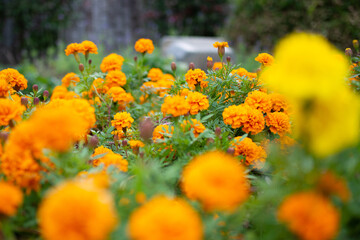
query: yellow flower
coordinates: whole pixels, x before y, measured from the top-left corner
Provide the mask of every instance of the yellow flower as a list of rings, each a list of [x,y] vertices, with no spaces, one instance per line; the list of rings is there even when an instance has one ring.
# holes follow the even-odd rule
[[[157,68],[153,68],[149,70],[147,77],[150,78],[151,81],[157,81],[162,79],[163,75],[163,73],[161,69]]]
[[[188,113],[190,109],[190,105],[189,104],[183,96],[175,95],[177,96],[167,96],[164,100],[164,102],[161,107],[161,111],[165,114],[170,114],[174,117],[176,117],[187,114]]]
[[[289,196],[283,201],[278,210],[278,219],[282,222],[286,224],[289,229],[301,239],[306,240],[328,240],[333,239],[337,234],[339,226],[339,214],[337,210],[328,199],[315,192],[299,192],[301,193],[296,193]]]
[[[190,89],[195,90],[196,85],[197,86],[201,86],[199,87],[204,88],[208,86],[208,82],[204,80],[207,79],[206,73],[200,69],[193,69],[195,70],[189,69],[187,73],[185,75],[185,79]]]
[[[185,130],[188,128],[193,129],[194,136],[197,137],[199,136],[199,134],[205,131],[205,127],[201,122],[196,119],[191,119],[190,121],[184,120],[182,124],[181,123],[181,127]]]
[[[23,75],[19,73],[16,69],[9,68],[1,71],[0,70],[0,75],[1,79],[3,77],[6,79],[7,83],[11,85],[11,86],[15,91],[27,89],[27,81]]]
[[[294,33],[281,40],[275,50],[275,55],[276,62],[271,66],[266,68],[262,74],[261,77],[269,88],[289,98],[304,99],[315,97],[321,98],[334,96],[339,89],[343,89],[345,85],[345,79],[348,73],[349,64],[345,56],[341,53],[324,38],[318,35],[303,33]]]
[[[93,166],[96,167],[100,165],[100,164],[104,164],[105,168],[109,167],[110,165],[114,165],[117,169],[121,171],[126,172],[128,171],[128,161],[125,159],[119,154],[115,153],[111,151],[111,152],[106,153],[103,157],[96,159],[93,162]]]
[[[158,139],[162,140],[166,139],[165,138],[164,134],[172,134],[173,130],[174,132],[174,127],[172,126],[169,130],[169,125],[168,125],[162,124],[164,125],[159,125],[156,127],[155,128],[153,132],[153,139],[152,137],[153,142],[156,142]]]
[[[138,140],[130,140],[129,143],[130,147],[133,148],[140,147],[144,147],[145,145],[142,141]]]
[[[0,97],[3,98],[8,96],[9,95],[9,91],[12,89],[11,86],[12,85],[9,85],[5,77],[0,75]]]
[[[146,39],[142,38],[137,41],[136,42],[134,47],[137,52],[141,53],[145,53],[152,54],[154,47],[153,43],[151,39]]]
[[[271,93],[273,94],[269,94],[269,95],[272,105],[271,111],[276,112],[281,112],[288,113],[289,109],[289,104],[287,100],[283,95],[276,93]]]
[[[223,65],[222,62],[215,62],[212,68],[213,70],[217,70],[222,69]]]
[[[196,157],[184,168],[182,175],[181,188],[189,199],[199,200],[202,204],[205,210],[210,211],[218,210],[223,211],[233,211],[249,197],[249,184],[246,179],[245,174],[245,169],[239,164],[238,160],[222,152],[215,151],[213,152],[209,152]]]
[[[190,114],[192,115],[196,115],[199,111],[208,109],[209,107],[209,103],[208,98],[207,96],[195,91],[196,92],[188,92],[186,100],[190,105]]]
[[[132,127],[131,126],[132,122],[134,122],[134,120],[131,116],[130,113],[124,112],[119,112],[114,115],[114,120],[111,121],[112,126],[114,126],[117,130],[121,130]]]
[[[244,156],[245,158],[244,164],[247,166],[251,165],[258,166],[259,162],[264,162],[266,157],[267,157],[266,153],[262,146],[259,146],[254,143],[251,139],[247,137],[240,141],[241,137],[235,137],[233,142],[231,144],[234,148],[235,152],[234,153],[235,156]]]
[[[97,54],[98,54],[98,50],[97,46],[93,42],[86,40],[81,43],[83,50],[83,54],[85,54],[85,55],[90,53]]]
[[[11,120],[20,121],[23,113],[26,109],[25,106],[24,106],[17,102],[7,99],[0,98],[0,126],[7,126]]]
[[[67,74],[62,78],[61,82],[62,80],[62,86],[67,87],[71,86],[69,85],[76,86],[77,83],[80,82],[80,78],[74,73],[72,72]]]
[[[65,52],[66,56],[69,56],[70,54],[74,54],[74,55],[79,53],[83,53],[84,51],[84,46],[82,44],[76,43],[72,43],[70,44],[66,47]]]
[[[0,215],[4,215],[11,216],[15,215],[18,207],[22,204],[23,200],[23,194],[21,190],[17,187],[13,185],[10,183],[0,180]]]
[[[271,132],[279,134],[281,136],[286,135],[284,134],[289,133],[291,132],[291,128],[289,116],[286,114],[282,112],[275,112],[271,113],[267,113],[266,120],[266,125],[270,127]]]
[[[259,110],[265,113],[270,112],[270,111],[272,107],[272,103],[270,98],[269,95],[263,92],[259,91],[253,91],[249,93],[245,100],[245,104],[251,107]]]
[[[203,228],[201,220],[199,216],[189,204],[183,200],[178,198],[172,199],[165,196],[157,196],[152,199],[134,211],[131,215],[129,221],[129,234],[131,239],[136,240],[165,240],[174,239],[199,240],[203,239]]]
[[[107,239],[108,235],[115,227],[117,223],[116,211],[112,197],[109,192],[102,188],[98,188],[88,182],[66,182],[50,190],[40,205],[38,212],[38,217],[40,228],[40,232],[44,239],[51,240],[71,239],[72,240],[92,240]]]
[[[109,71],[105,79],[105,81],[104,85],[109,89],[112,87],[117,87],[124,86],[126,83],[126,75],[122,72],[120,70],[116,70],[114,71]]]
[[[264,66],[271,66],[274,62],[274,57],[267,53],[261,53],[255,58],[255,62],[256,61],[260,63]]]
[[[60,86],[56,86],[54,89],[50,99],[52,101],[56,99],[68,99],[79,98],[79,97],[76,93],[72,91],[68,91],[66,87],[62,85]]]
[[[115,102],[117,102],[122,105],[125,104],[125,105],[134,101],[134,99],[131,93],[126,93],[126,92],[123,88],[119,87],[112,87],[105,93]]]
[[[106,72],[118,70],[121,70],[123,64],[124,58],[120,55],[113,53],[111,54],[110,54],[102,60],[102,62],[100,66],[100,68],[102,72]]]
[[[228,43],[226,42],[216,42],[212,45],[216,48],[227,47],[229,47]]]
[[[209,55],[207,58],[207,61],[213,61],[213,60]]]

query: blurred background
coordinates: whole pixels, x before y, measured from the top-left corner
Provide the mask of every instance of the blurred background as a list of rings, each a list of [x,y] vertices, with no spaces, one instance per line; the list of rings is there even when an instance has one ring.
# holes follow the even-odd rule
[[[237,63],[241,63],[251,71],[256,65],[252,58],[260,51],[270,52],[277,40],[290,32],[301,30],[312,31],[322,34],[342,50],[351,45],[352,39],[359,37],[360,29],[360,0],[354,0],[237,0],[80,0],[0,0],[0,69],[10,66],[20,68],[28,78],[45,82],[52,78],[60,78],[67,72],[76,70],[76,66],[65,56],[64,51],[66,45],[72,42],[80,42],[86,39],[95,42],[98,46],[100,51],[95,63],[110,52],[116,52],[132,58],[133,45],[137,39],[143,37],[152,39],[156,46],[160,46],[161,38],[165,36],[220,36],[227,41],[234,50]]]

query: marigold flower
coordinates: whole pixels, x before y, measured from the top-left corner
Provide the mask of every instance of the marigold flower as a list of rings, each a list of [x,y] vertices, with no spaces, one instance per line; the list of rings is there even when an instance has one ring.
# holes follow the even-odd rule
[[[98,78],[94,80],[91,87],[91,91],[95,93],[95,92],[100,93],[107,93],[105,92],[109,89],[105,86],[105,80],[101,78]]]
[[[0,70],[0,75],[1,79],[3,77],[6,79],[7,83],[11,85],[11,86],[15,91],[27,89],[27,81],[24,76],[25,75],[20,74],[16,69],[9,68],[1,71]]]
[[[330,171],[326,171],[326,172],[322,174],[318,182],[318,189],[326,195],[330,195],[333,194],[339,197],[343,202],[347,202],[350,198],[351,194],[349,189],[344,179],[341,178]]]
[[[75,55],[75,54],[84,52],[84,46],[82,44],[76,43],[72,43],[70,44],[66,47],[65,52],[66,56],[70,56],[68,55],[73,54]]]
[[[0,75],[0,97],[3,98],[8,96],[9,95],[9,91],[12,89],[11,86],[12,85],[9,85],[5,77]]]
[[[228,43],[226,42],[216,42],[212,45],[216,48],[227,47],[229,47]]]
[[[122,72],[118,70],[114,70],[116,71],[109,71],[105,79],[105,81],[104,85],[108,88],[115,87],[124,86],[126,83],[126,75]]]
[[[142,141],[138,140],[131,140],[130,139],[129,144],[131,148],[135,148],[144,147],[145,145]]]
[[[221,62],[215,62],[213,65],[212,69],[214,70],[218,70],[222,69],[223,65],[223,63]]]
[[[165,96],[165,93],[166,95],[174,84],[175,83],[171,80],[167,80],[162,78],[162,79],[156,82],[156,86],[157,92],[161,98],[162,97]]]
[[[129,221],[129,234],[131,239],[138,240],[161,240],[176,239],[197,240],[201,240],[203,237],[203,228],[201,220],[199,216],[193,208],[185,201],[179,198],[172,199],[165,196],[156,196],[134,211],[131,215]]]
[[[245,174],[245,170],[236,159],[225,153],[216,151],[212,152],[209,152],[196,157],[184,168],[182,175],[181,188],[189,199],[199,200],[202,204],[205,210],[210,211],[218,210],[225,211],[233,211],[243,202],[249,197],[249,184],[246,179]]]
[[[185,75],[185,79],[188,84],[190,89],[195,90],[195,87],[199,85],[202,88],[204,88],[208,86],[208,82],[204,80],[207,79],[206,73],[200,69],[193,69],[195,70],[189,69],[187,73]]]
[[[74,73],[72,72],[67,74],[62,78],[61,83],[62,81],[62,86],[67,87],[71,86],[69,85],[76,86],[77,83],[80,82],[80,78]]]
[[[66,87],[62,85],[60,86],[56,86],[53,90],[53,92],[50,99],[52,101],[56,99],[68,99],[79,98],[79,95],[72,91],[68,91]]]
[[[130,113],[126,112],[119,112],[114,115],[114,120],[111,121],[112,126],[114,126],[117,130],[121,130],[132,127],[131,126],[132,122],[134,122],[134,120],[131,116]]]
[[[263,147],[258,145],[252,141],[252,139],[247,137],[240,141],[241,137],[236,137],[231,144],[234,148],[235,152],[234,153],[235,156],[244,156],[246,160],[242,162],[247,166],[252,165],[257,166],[260,162],[264,162],[267,156],[267,155]]]
[[[163,140],[165,139],[165,135],[163,134],[172,134],[174,130],[174,128],[172,125],[171,128],[169,128],[169,125],[162,124],[164,125],[159,125],[156,127],[155,128],[153,132],[153,139],[152,137],[153,142],[156,142],[158,139]]]
[[[337,234],[339,226],[339,214],[337,210],[328,199],[315,192],[299,192],[301,193],[296,193],[289,196],[283,201],[278,210],[278,218],[280,221],[285,223],[292,232],[302,239],[307,240],[329,240],[334,238]]]
[[[114,102],[118,102],[121,105],[125,105],[129,103],[134,102],[134,99],[131,93],[127,93],[123,88],[119,87],[111,87],[106,93]]]
[[[150,39],[140,38],[142,39],[137,40],[134,47],[137,52],[141,53],[145,53],[152,54],[153,50],[154,50],[154,46],[152,40]]]
[[[289,116],[286,114],[282,112],[274,112],[272,113],[268,113],[265,119],[266,119],[266,125],[270,127],[271,132],[279,134],[281,136],[286,135],[284,134],[289,133],[291,132],[291,128]]]
[[[196,115],[199,111],[208,109],[209,107],[209,103],[208,98],[207,96],[195,91],[196,92],[188,92],[186,100],[190,105],[190,114],[192,115]]]
[[[10,183],[3,181],[0,180],[0,215],[4,215],[11,216],[15,215],[18,208],[22,203],[23,201],[23,195],[22,190]]]
[[[267,53],[261,53],[255,58],[255,62],[256,61],[260,63],[264,66],[271,66],[274,62],[274,57]]]
[[[245,100],[245,104],[251,107],[259,110],[265,113],[270,112],[270,111],[272,107],[272,103],[270,98],[269,95],[263,92],[259,91],[253,91],[251,92],[250,92]]]
[[[114,165],[117,169],[121,171],[126,172],[128,171],[128,161],[125,159],[119,154],[115,153],[111,151],[111,152],[106,153],[103,157],[96,159],[93,162],[93,166],[96,167],[100,165],[100,164],[104,164],[105,168],[109,167],[110,165]]]
[[[186,99],[182,96],[177,95],[175,96],[167,96],[164,101],[164,102],[161,107],[161,112],[163,112],[165,114],[170,114],[174,117],[176,117],[187,114],[189,112],[190,108],[190,106]]]
[[[0,98],[0,126],[7,126],[11,120],[20,121],[23,113],[26,109],[25,106],[22,105],[18,102],[13,101],[9,99]]]
[[[288,113],[289,109],[289,104],[287,100],[283,95],[276,93],[271,93],[273,94],[269,94],[270,99],[272,103],[272,106],[271,111],[274,112],[281,112]]]
[[[182,124],[181,123],[181,127],[185,130],[188,128],[192,129],[195,137],[198,137],[200,133],[204,132],[205,131],[205,127],[201,122],[196,119],[191,119],[190,121],[184,120]]]
[[[180,91],[180,95],[183,96],[188,96],[188,95],[190,91],[190,90],[186,88],[182,88]]]
[[[76,181],[82,182],[86,182],[90,183],[99,188],[103,188],[105,189],[109,187],[110,185],[110,178],[106,171],[102,171],[98,172],[90,173],[86,171],[81,171],[83,172],[79,172],[77,175]]]
[[[38,217],[41,234],[45,239],[50,240],[70,239],[75,240],[93,240],[106,239],[109,234],[115,227],[117,223],[116,211],[112,197],[109,192],[102,188],[98,188],[88,182],[66,182],[50,190],[40,205],[38,213]]]
[[[163,73],[161,69],[157,68],[153,68],[149,70],[147,77],[150,78],[151,81],[156,81],[161,80],[164,74]]]
[[[231,125],[234,129],[242,127],[242,130],[247,133],[251,132],[254,134],[256,134],[260,132],[264,129],[265,125],[265,120],[262,113],[258,110],[251,107],[247,105],[241,104],[243,105],[236,105],[228,106],[230,107],[224,109],[223,114],[223,119],[225,124]]]
[[[120,71],[122,67],[124,59],[122,56],[114,53],[111,53],[102,60],[102,64],[101,62],[100,68],[102,72],[106,72],[118,70]]]
[[[98,54],[98,49],[96,45],[96,44],[91,41],[86,40],[81,43],[83,50],[83,54],[87,55],[87,54],[91,53],[96,54]]]

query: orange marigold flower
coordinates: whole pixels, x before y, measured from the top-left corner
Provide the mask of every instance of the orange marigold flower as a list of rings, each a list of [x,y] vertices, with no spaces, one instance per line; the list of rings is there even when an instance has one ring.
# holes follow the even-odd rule
[[[104,85],[108,88],[115,87],[124,86],[126,83],[126,75],[122,72],[118,70],[114,70],[116,71],[109,71],[105,79],[105,81]]]
[[[190,90],[186,88],[182,88],[180,91],[180,95],[183,96],[188,96],[188,95],[190,91]]]
[[[165,139],[165,135],[163,134],[172,134],[174,130],[174,128],[172,125],[170,129],[169,126],[170,125],[161,124],[163,125],[159,125],[156,127],[155,128],[153,132],[153,139],[152,137],[153,142],[156,142],[158,139],[163,140]]]
[[[320,178],[318,182],[318,189],[326,195],[330,195],[333,194],[338,196],[342,201],[347,202],[350,198],[351,194],[349,189],[344,179],[337,176],[333,173],[330,171],[326,171],[328,172],[323,173]]]
[[[26,109],[25,106],[22,105],[18,102],[13,101],[9,99],[0,98],[0,126],[7,126],[11,120],[20,121],[23,113]]]
[[[134,47],[137,52],[141,53],[145,53],[152,54],[153,50],[154,50],[154,46],[152,40],[150,39],[140,38],[142,39],[137,40]]]
[[[287,225],[289,229],[301,239],[306,240],[329,240],[334,238],[337,234],[339,227],[339,214],[337,210],[328,199],[315,192],[301,192],[290,195],[286,198],[279,207],[277,215],[279,220]]]
[[[142,141],[138,140],[129,140],[129,144],[131,148],[142,147],[146,146],[145,145]]]
[[[134,211],[131,215],[129,221],[129,234],[131,239],[138,240],[162,240],[175,239],[198,240],[203,239],[203,228],[200,217],[192,207],[185,201],[179,198],[172,199],[165,196],[156,196]]]
[[[114,165],[117,169],[121,171],[126,172],[128,171],[128,161],[125,159],[119,154],[115,153],[111,151],[111,152],[106,153],[103,157],[96,159],[95,160],[97,161],[93,161],[93,166],[96,167],[100,165],[100,164],[104,164],[105,168],[109,167],[110,165]]]
[[[188,128],[193,129],[194,136],[197,137],[199,136],[199,134],[205,131],[205,127],[201,122],[196,119],[191,119],[190,121],[184,120],[181,126],[185,132]]]
[[[174,76],[170,74],[165,74],[162,76],[162,80],[164,80],[173,81],[174,83],[175,79]]]
[[[259,146],[255,143],[251,139],[247,137],[240,141],[241,137],[237,137],[233,139],[235,140],[230,144],[234,147],[235,152],[234,153],[235,156],[244,156],[246,160],[242,162],[247,166],[252,165],[257,166],[260,162],[264,162],[267,155],[263,147]]]
[[[216,42],[212,45],[216,48],[227,47],[229,47],[228,43],[226,42]]]
[[[51,240],[71,239],[74,240],[92,240],[107,239],[111,231],[116,227],[117,221],[115,206],[111,194],[103,188],[99,188],[88,182],[82,182],[66,182],[56,187],[49,191],[45,198],[41,203],[38,212],[38,217],[40,228],[40,232],[44,239]]]
[[[106,93],[114,102],[118,102],[120,104],[127,104],[135,101],[131,93],[126,93],[126,92],[123,88],[119,87],[111,87]]]
[[[225,124],[230,125],[235,129],[238,128],[243,127],[242,130],[247,133],[251,132],[254,134],[256,134],[260,132],[264,129],[265,125],[265,121],[262,113],[258,110],[243,104],[241,105],[236,105],[228,106],[230,107],[224,109],[223,114],[223,119]]]
[[[105,92],[109,89],[108,88],[105,84],[105,80],[101,78],[98,78],[94,80],[91,87],[91,92],[96,92],[100,94],[101,93],[107,93]]]
[[[52,101],[56,99],[68,99],[79,98],[80,96],[76,94],[76,93],[72,91],[68,91],[66,87],[62,85],[60,86],[56,86],[54,89],[50,99]]]
[[[76,43],[72,43],[70,44],[66,47],[65,52],[66,56],[69,56],[71,54],[83,53],[84,51],[84,46],[82,44]]]
[[[91,41],[86,40],[81,43],[83,50],[83,52],[85,55],[90,53],[97,54],[98,54],[98,49],[96,45],[96,44]]]
[[[260,91],[253,91],[251,92],[250,92],[245,100],[245,104],[251,107],[259,110],[265,113],[270,112],[272,105],[271,99],[268,94],[265,93]]]
[[[245,68],[240,68],[236,69],[231,72],[232,74],[236,74],[241,77],[243,76],[247,76],[248,72]]]
[[[154,82],[150,81],[148,82],[144,82],[140,88],[141,91],[147,94],[152,94],[150,93],[156,94],[158,91],[158,82]]]
[[[10,183],[3,181],[0,180],[0,215],[4,215],[11,216],[15,215],[18,208],[22,203],[23,201],[23,195],[22,190]]]
[[[6,79],[7,83],[11,85],[11,86],[15,91],[27,89],[27,81],[24,76],[25,75],[20,74],[16,69],[9,68],[1,71],[0,70],[0,75],[1,79],[3,77]]]
[[[3,98],[8,96],[9,95],[9,91],[12,89],[11,86],[12,85],[9,85],[5,77],[0,75],[0,97]]]
[[[274,57],[267,53],[261,53],[255,58],[255,62],[256,61],[260,63],[264,66],[271,66],[274,62]]]
[[[289,133],[291,132],[291,128],[289,116],[286,114],[282,112],[275,112],[271,113],[267,113],[266,120],[266,125],[270,127],[271,132],[279,134],[281,136],[286,135],[284,134]]]
[[[121,70],[123,64],[124,58],[120,55],[113,53],[105,57],[102,61],[100,68],[102,72],[106,72],[118,70]]]
[[[74,73],[72,72],[67,74],[62,78],[61,82],[62,80],[62,86],[67,87],[71,86],[69,85],[76,86],[77,83],[80,82],[80,78]]]
[[[188,165],[183,169],[181,184],[181,188],[189,199],[199,200],[202,204],[205,210],[210,211],[216,210],[225,211],[233,211],[243,202],[249,197],[249,184],[245,176],[245,169],[239,164],[238,160],[225,153],[216,151],[212,152],[209,152],[196,157],[188,163]]]
[[[222,69],[223,65],[223,63],[221,62],[215,62],[212,68],[213,70],[217,70]]]
[[[147,77],[150,78],[151,81],[156,81],[161,80],[164,74],[163,73],[161,69],[157,68],[153,68],[149,70]]]
[[[271,111],[276,112],[281,112],[288,113],[289,107],[288,101],[287,100],[284,95],[282,95],[277,93],[273,93],[269,95],[270,99],[271,99],[272,105]]]
[[[198,85],[202,88],[204,88],[208,86],[208,82],[204,80],[207,79],[206,73],[200,69],[193,69],[195,70],[189,69],[187,73],[185,75],[185,79],[188,84],[190,89],[194,90],[197,85]]]
[[[157,84],[156,86],[157,92],[159,95],[161,97],[165,96],[169,91],[174,84],[175,83],[171,80],[162,79],[156,82]]]
[[[90,173],[86,171],[82,171],[77,174],[76,182],[77,181],[82,182],[86,182],[90,183],[99,188],[103,188],[105,189],[109,187],[110,185],[110,178],[106,171],[103,171]]]
[[[189,112],[190,108],[190,106],[186,99],[182,96],[177,95],[175,96],[167,96],[164,101],[164,102],[161,107],[161,112],[163,112],[165,114],[170,114],[174,117],[176,117],[187,114]]]
[[[190,114],[192,115],[196,115],[199,111],[208,109],[209,107],[209,103],[208,98],[207,96],[195,91],[196,92],[188,92],[186,100],[190,105]]]
[[[130,113],[126,112],[119,112],[114,115],[114,120],[111,121],[112,126],[114,126],[117,130],[121,130],[132,127],[131,126],[132,122],[134,122],[134,120],[131,116]]]

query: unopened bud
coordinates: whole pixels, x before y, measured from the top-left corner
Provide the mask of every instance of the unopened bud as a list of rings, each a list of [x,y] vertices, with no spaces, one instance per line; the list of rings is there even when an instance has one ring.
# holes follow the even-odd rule
[[[228,136],[228,139],[229,141],[233,139],[232,138],[231,136]]]
[[[140,152],[139,156],[141,156],[139,157],[143,159],[144,157],[144,152]]]
[[[359,41],[355,39],[354,41],[353,39],[353,45],[354,47],[358,52],[359,48]]]
[[[231,59],[230,55],[229,57],[228,55],[226,58],[227,63],[230,63]]]
[[[36,96],[33,100],[33,104],[36,105],[38,105],[40,101],[41,100],[37,97]]]
[[[0,140],[1,138],[2,142],[6,142],[7,138],[8,140],[9,132],[3,131],[2,131],[0,133]]]
[[[28,99],[26,97],[22,97],[21,100],[21,104],[25,106],[29,105],[28,104]]]
[[[218,47],[218,54],[220,58],[223,58],[221,57],[225,55],[225,47]]]
[[[350,49],[352,48],[346,48],[345,51],[345,55],[349,57],[351,57],[353,54],[352,50]]]
[[[207,67],[208,69],[212,69],[213,65],[213,63],[212,58],[211,60],[207,60]]]
[[[189,67],[189,71],[190,69],[194,70],[195,68],[195,66],[193,62],[190,62]]]
[[[43,97],[46,98],[50,95],[49,94],[48,90],[45,90],[43,93]]]
[[[215,131],[215,135],[219,137],[221,134],[221,128],[220,127],[216,127]]]
[[[38,90],[38,85],[34,84],[32,87],[34,92],[37,92]]]
[[[176,64],[177,63],[173,62],[172,61],[171,66],[172,71],[176,71]]]
[[[88,62],[90,66],[92,63],[92,59],[89,59]]]
[[[95,135],[93,136],[91,136],[91,137],[88,144],[89,146],[89,147],[93,148],[97,147],[98,143],[99,145],[99,140],[97,136]]]
[[[144,139],[145,141],[150,139],[152,136],[154,128],[154,124],[153,123],[149,117],[147,117],[143,119],[139,124],[140,137]]]
[[[134,56],[134,62],[137,62],[138,58],[137,56]]]
[[[79,69],[82,73],[84,70],[84,66],[81,62],[79,65]]]
[[[126,139],[125,138],[122,142],[122,146],[127,146],[128,143]]]
[[[259,67],[256,71],[257,74],[259,75],[261,73],[262,69],[260,68]]]
[[[116,133],[113,137],[113,139],[116,143],[119,139],[119,137]]]
[[[228,154],[233,155],[234,155],[235,151],[235,149],[233,148],[228,148],[227,151]]]

